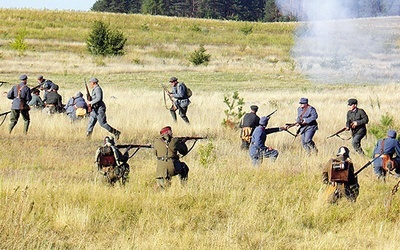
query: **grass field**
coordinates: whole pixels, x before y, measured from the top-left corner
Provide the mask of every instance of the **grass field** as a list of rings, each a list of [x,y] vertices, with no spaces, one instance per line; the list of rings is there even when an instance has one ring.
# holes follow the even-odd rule
[[[8,117],[0,129],[0,233],[0,249],[332,249],[398,249],[400,196],[391,192],[398,179],[389,177],[386,183],[375,181],[371,166],[359,175],[360,195],[355,204],[342,200],[336,205],[328,205],[323,201],[324,189],[321,178],[321,168],[342,144],[351,148],[350,141],[326,137],[344,126],[348,98],[355,97],[370,116],[370,127],[380,125],[382,114],[394,117],[393,128],[399,130],[397,114],[399,85],[395,82],[386,85],[360,84],[314,84],[296,69],[290,56],[295,24],[269,24],[95,13],[21,10],[0,10],[0,64],[1,80],[16,83],[20,74],[25,73],[29,76],[28,86],[36,86],[35,78],[39,73],[59,84],[64,103],[77,91],[84,91],[83,79],[97,76],[104,91],[109,124],[123,132],[118,143],[149,144],[156,138],[161,127],[171,125],[176,136],[209,136],[207,140],[199,141],[189,155],[183,158],[190,168],[188,185],[182,188],[175,176],[171,188],[162,192],[155,190],[156,159],[151,149],[142,149],[130,160],[131,170],[129,183],[125,186],[108,187],[97,178],[93,155],[107,133],[97,125],[90,141],[85,136],[87,120],[71,124],[65,115],[48,116],[37,111],[31,111],[31,127],[28,135],[23,135],[21,119],[10,135],[7,131]],[[265,161],[260,168],[252,168],[247,152],[240,151],[239,131],[226,128],[221,125],[226,107],[223,101],[225,95],[230,96],[236,89],[244,99],[246,112],[253,103],[259,106],[259,115],[265,115],[277,109],[268,126],[273,127],[294,121],[299,99],[306,96],[319,113],[319,129],[314,138],[320,154],[308,156],[301,147],[300,141],[283,132],[268,136],[267,143],[281,152],[276,163]],[[85,53],[85,37],[93,21],[99,19],[109,21],[128,35],[127,53],[124,57],[96,58]],[[181,119],[175,125],[164,105],[160,83],[166,83],[170,76],[176,76],[194,91],[188,113],[191,125],[187,127]],[[186,56],[202,43],[212,56],[209,66],[191,66]],[[8,46],[20,29],[26,29],[28,48],[22,55]],[[377,140],[370,133],[362,142],[364,149],[370,153]],[[351,149],[351,156],[357,169],[369,161],[369,157],[358,156]],[[210,164],[201,164],[202,148],[212,145]],[[10,101],[3,96],[0,105],[1,112],[10,110]],[[254,25],[253,33],[245,36],[240,30],[245,25]],[[4,84],[0,89],[7,92],[12,86]],[[392,41],[399,46],[399,39]]]

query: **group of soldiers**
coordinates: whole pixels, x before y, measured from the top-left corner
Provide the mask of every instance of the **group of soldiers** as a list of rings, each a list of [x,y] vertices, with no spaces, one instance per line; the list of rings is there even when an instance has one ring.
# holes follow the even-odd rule
[[[104,144],[96,151],[95,158],[98,169],[108,180],[111,185],[120,180],[124,185],[127,180],[130,170],[128,162],[130,157],[129,150],[133,148],[140,148],[142,147],[153,148],[157,159],[157,169],[156,173],[157,185],[160,188],[165,188],[171,185],[171,176],[179,175],[182,185],[186,182],[189,170],[188,166],[183,162],[179,160],[190,151],[186,145],[187,139],[203,139],[200,137],[186,138],[179,138],[173,137],[171,126],[163,127],[160,132],[160,137],[155,140],[154,146],[148,145],[128,145],[124,154],[119,149],[121,145],[116,145],[114,137],[117,141],[122,133],[108,124],[106,114],[106,106],[103,99],[103,91],[99,84],[99,80],[94,77],[90,78],[89,85],[91,92],[85,101],[82,93],[78,92],[72,97],[71,97],[66,105],[62,105],[62,97],[57,93],[59,86],[41,76],[37,78],[39,85],[31,89],[27,86],[28,76],[24,74],[19,77],[20,83],[12,87],[6,97],[12,101],[9,130],[10,134],[17,123],[20,116],[22,116],[24,123],[24,134],[28,133],[30,118],[29,112],[31,108],[42,109],[51,114],[65,111],[72,121],[88,115],[89,119],[86,134],[87,138],[91,137],[94,127],[97,122],[105,129],[115,137],[107,136],[104,139]],[[173,120],[177,121],[176,111],[178,110],[180,116],[185,123],[189,124],[189,120],[186,115],[190,102],[189,98],[191,94],[184,83],[179,83],[177,77],[171,77],[169,81],[171,85],[171,91],[166,91],[172,102],[170,110]],[[43,100],[40,96],[40,90],[44,91]],[[89,92],[87,85],[85,83],[87,92]]]
[[[307,98],[300,99],[295,123],[288,123],[283,127],[266,128],[271,115],[260,117],[257,114],[259,108],[255,105],[251,105],[249,113],[245,114],[239,125],[241,129],[241,149],[249,151],[251,161],[254,166],[260,166],[264,158],[268,158],[272,161],[275,161],[279,154],[277,150],[265,144],[267,135],[282,131],[286,131],[295,137],[300,134],[302,147],[310,154],[319,152],[313,140],[315,133],[318,129],[318,114],[315,108],[310,105]],[[347,147],[341,146],[338,151],[335,158],[330,159],[323,170],[323,182],[328,184],[330,193],[329,197],[329,201],[334,203],[341,197],[346,197],[355,203],[359,193],[359,186],[357,178],[357,173],[354,173],[354,167],[350,157],[350,152]],[[400,178],[400,143],[397,139],[397,132],[390,129],[387,133],[387,137],[378,141],[374,149],[372,156],[373,160],[369,162],[374,164],[374,172],[378,179],[385,180],[388,173]],[[366,125],[369,121],[368,116],[364,110],[358,107],[358,103],[357,99],[352,98],[348,100],[348,110],[346,118],[346,127],[331,136],[336,136],[340,137],[341,132],[350,130],[352,135],[352,145],[355,151],[361,155],[365,154],[361,146],[361,140],[366,136],[367,132]],[[297,131],[295,134],[289,131],[290,127],[297,127]]]

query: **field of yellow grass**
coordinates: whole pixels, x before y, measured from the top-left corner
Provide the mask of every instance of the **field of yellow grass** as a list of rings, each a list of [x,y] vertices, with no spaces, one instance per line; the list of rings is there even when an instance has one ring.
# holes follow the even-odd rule
[[[162,29],[149,36],[149,45],[134,45],[133,34],[123,58],[93,58],[84,53],[84,38],[74,39],[64,30],[65,36],[48,39],[34,35],[44,28],[43,24],[24,24],[28,31],[27,43],[36,45],[21,56],[7,46],[19,24],[11,22],[0,24],[0,80],[16,83],[20,73],[28,73],[28,85],[36,86],[35,77],[41,74],[59,84],[64,103],[77,91],[84,91],[83,78],[98,77],[104,92],[109,124],[123,132],[118,143],[149,144],[156,138],[161,127],[171,125],[176,136],[208,136],[209,139],[199,141],[189,155],[183,158],[190,168],[188,185],[182,188],[175,176],[170,190],[155,191],[156,160],[151,149],[141,149],[129,162],[131,166],[130,180],[124,188],[118,185],[112,188],[99,181],[94,162],[94,152],[108,133],[97,125],[90,140],[85,137],[87,119],[72,124],[64,114],[50,116],[31,110],[31,125],[28,136],[22,133],[22,119],[9,135],[7,131],[8,117],[0,129],[0,218],[0,249],[278,249],[399,249],[399,217],[400,193],[391,194],[398,180],[390,176],[386,183],[376,181],[370,166],[359,175],[360,193],[358,201],[353,204],[342,199],[337,205],[328,205],[323,200],[323,185],[321,179],[321,168],[342,144],[351,148],[350,141],[326,137],[344,126],[348,98],[355,97],[370,116],[370,126],[380,124],[381,117],[386,114],[394,117],[394,129],[400,129],[397,113],[399,85],[395,83],[384,85],[361,84],[357,85],[328,85],[311,83],[293,68],[288,53],[292,42],[271,46],[256,43],[243,49],[241,42],[231,44],[228,38],[242,23],[205,20],[91,13],[51,12],[40,12],[24,10],[0,11],[6,21],[18,17],[23,20],[40,16],[50,16],[48,30],[57,27],[60,31],[74,20],[82,24],[69,32],[76,35],[88,31],[90,21],[100,18],[113,21],[123,31],[129,24],[135,27],[147,22],[152,28],[170,22],[182,30],[198,23],[211,32],[211,26],[220,31],[220,36],[204,45],[214,57],[209,66],[191,67],[182,55],[193,50],[197,44],[182,44],[163,39]],[[275,164],[265,160],[259,169],[252,167],[247,152],[240,151],[239,131],[222,127],[226,106],[223,101],[225,95],[230,96],[236,89],[244,99],[246,112],[253,103],[259,106],[259,115],[265,115],[276,109],[268,127],[282,126],[295,120],[299,99],[306,96],[319,113],[319,129],[314,138],[320,154],[308,156],[301,147],[299,137],[294,142],[292,136],[285,132],[269,135],[266,143],[281,152]],[[193,90],[188,116],[192,123],[189,127],[179,118],[175,125],[164,105],[160,83],[166,83],[170,76],[176,76]],[[211,144],[214,149],[210,154],[216,158],[212,164],[200,164],[201,148]],[[150,52],[158,47],[168,51],[183,51],[178,58],[157,58]],[[288,31],[278,27],[285,25],[293,28],[294,24],[254,24],[260,30],[267,29],[274,30],[279,35],[286,35]],[[369,157],[358,156],[351,149],[351,155],[357,170],[369,161]],[[361,142],[369,153],[377,141],[372,134]],[[3,96],[0,102],[0,112],[10,110],[10,101]],[[12,86],[5,84],[0,87],[1,92],[8,91]],[[223,39],[227,41],[225,46],[215,42]],[[128,24],[118,25],[118,18]],[[65,48],[57,51],[55,43]],[[278,62],[268,57],[271,52]],[[132,59],[139,59],[140,64],[134,64]]]

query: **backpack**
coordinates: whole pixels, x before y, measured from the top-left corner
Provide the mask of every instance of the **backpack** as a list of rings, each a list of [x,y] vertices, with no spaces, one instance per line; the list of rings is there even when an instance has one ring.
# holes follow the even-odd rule
[[[112,148],[108,146],[104,146],[100,148],[100,152],[98,162],[99,166],[103,167],[104,166],[116,166],[116,162]]]
[[[192,95],[192,92],[190,88],[188,88],[183,82],[179,83],[181,84],[185,87],[186,91],[186,95],[189,99]]]
[[[330,181],[333,182],[342,183],[346,183],[348,182],[349,174],[349,163],[346,161],[339,161],[334,159],[332,163],[332,165],[330,175]]]

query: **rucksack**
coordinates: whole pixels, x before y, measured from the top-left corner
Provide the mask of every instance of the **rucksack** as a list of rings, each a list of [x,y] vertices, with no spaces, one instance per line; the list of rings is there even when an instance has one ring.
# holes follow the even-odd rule
[[[190,88],[188,88],[183,82],[179,83],[181,84],[185,87],[186,91],[186,94],[189,99],[192,95],[192,92]]]

